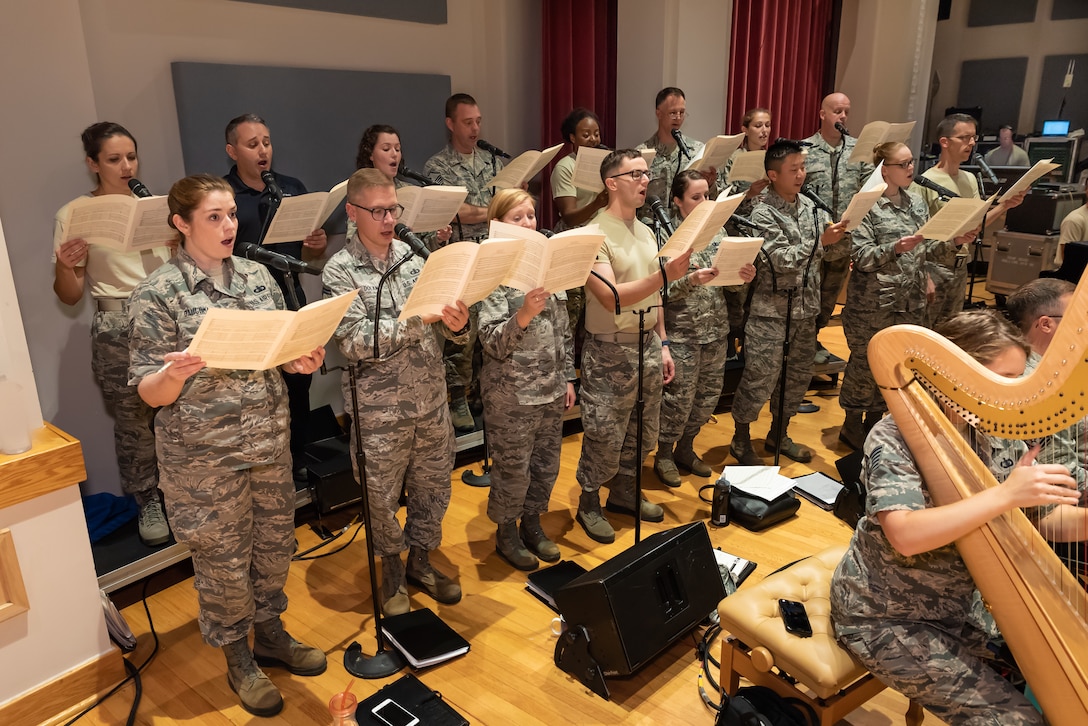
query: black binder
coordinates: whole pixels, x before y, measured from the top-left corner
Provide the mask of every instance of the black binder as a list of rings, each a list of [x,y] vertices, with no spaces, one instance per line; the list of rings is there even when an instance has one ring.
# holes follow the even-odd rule
[[[374,709],[387,700],[391,700],[417,719],[421,726],[468,726],[469,722],[444,701],[441,694],[431,689],[412,674],[407,674],[384,687],[360,703],[356,712],[356,719],[361,726],[388,726],[385,722],[373,714]]]
[[[392,643],[416,669],[428,667],[465,653],[469,650],[470,644],[432,611],[427,608],[422,608],[399,615],[383,618],[383,631]]]

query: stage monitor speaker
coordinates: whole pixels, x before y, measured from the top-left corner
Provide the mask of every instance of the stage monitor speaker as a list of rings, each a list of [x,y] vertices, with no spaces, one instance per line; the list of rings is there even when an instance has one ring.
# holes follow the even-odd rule
[[[700,521],[652,535],[596,568],[578,577],[557,591],[555,596],[557,607],[569,626],[583,626],[588,634],[589,653],[605,675],[628,675],[640,668],[709,615],[726,594],[705,525]]]

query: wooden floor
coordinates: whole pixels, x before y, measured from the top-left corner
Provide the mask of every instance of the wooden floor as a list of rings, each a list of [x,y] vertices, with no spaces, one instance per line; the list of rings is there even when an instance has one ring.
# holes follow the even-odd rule
[[[417,674],[474,724],[712,724],[713,718],[696,689],[700,670],[694,647],[701,630],[678,641],[633,677],[608,679],[612,700],[602,699],[553,665],[552,611],[524,590],[525,574],[511,569],[494,551],[494,525],[485,517],[487,491],[462,484],[459,469],[453,473],[453,499],[444,522],[443,545],[433,560],[447,573],[455,573],[465,593],[461,603],[443,607],[412,589],[412,606],[429,606],[472,644],[467,655]],[[284,619],[291,634],[326,651],[330,668],[321,676],[306,678],[269,670],[286,699],[285,711],[275,719],[256,719],[244,711],[227,685],[222,654],[202,643],[196,622],[197,604],[191,576],[162,589],[147,599],[161,643],[160,652],[143,673],[143,691],[137,724],[328,724],[327,703],[350,679],[343,666],[344,649],[355,640],[370,654],[375,644],[365,545],[362,534],[348,549],[327,558],[293,564],[287,589],[291,602]],[[849,539],[850,530],[833,516],[803,501],[797,518],[757,535],[735,526],[710,530],[713,544],[759,563],[751,582],[796,559]],[[591,568],[634,544],[633,521],[610,515],[619,537],[609,547],[593,543],[572,519],[578,494],[574,473],[579,453],[580,434],[564,439],[562,469],[543,526],[561,545],[563,556]],[[782,472],[795,477],[815,469],[836,477],[835,461],[849,451],[836,440],[842,416],[834,389],[809,394],[822,410],[794,418],[791,436],[818,452],[811,466],[791,463]],[[644,470],[643,483],[647,497],[664,506],[664,524],[643,524],[642,535],[709,517],[709,506],[696,499],[697,487],[709,480],[687,477],[676,491],[662,486],[652,472],[652,455]],[[907,704],[899,694],[886,690],[843,722],[860,726],[902,723]],[[727,413],[705,427],[695,446],[718,472],[725,463],[733,423]],[[81,721],[87,724],[124,724],[134,693],[131,683]],[[151,650],[151,639],[142,604],[135,602],[122,610],[140,642],[130,659],[139,665]],[[845,359],[847,351],[837,319],[821,336],[828,348]],[[405,672],[380,681],[356,681],[353,690],[361,700]],[[320,541],[307,525],[297,527],[300,550]],[[770,419],[767,411],[751,430],[759,448]],[[721,651],[717,642],[711,651],[717,659]],[[926,723],[940,723],[928,713]]]

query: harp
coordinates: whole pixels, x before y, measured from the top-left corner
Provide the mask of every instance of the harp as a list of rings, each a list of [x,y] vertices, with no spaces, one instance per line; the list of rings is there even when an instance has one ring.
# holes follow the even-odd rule
[[[941,407],[950,407],[983,433],[1007,439],[1029,440],[1067,429],[1088,413],[1088,286],[1077,289],[1040,364],[1029,376],[1013,380],[993,374],[937,333],[917,326],[894,326],[878,333],[869,344],[869,360],[875,379],[919,467],[931,495],[938,504],[947,504],[997,484],[988,467],[976,456]],[[1047,718],[1055,726],[1088,724],[1088,594],[1020,509],[1008,511],[955,543]]]

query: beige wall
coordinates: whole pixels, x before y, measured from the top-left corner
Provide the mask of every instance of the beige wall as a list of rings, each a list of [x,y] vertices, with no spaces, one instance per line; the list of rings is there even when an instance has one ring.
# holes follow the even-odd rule
[[[962,61],[993,58],[1028,57],[1028,63],[1016,133],[1028,134],[1033,130],[1044,58],[1049,55],[1080,54],[1088,50],[1088,19],[1050,21],[1053,0],[1038,0],[1035,23],[968,28],[967,24],[968,6],[966,2],[952,2],[951,17],[937,24],[935,49],[933,56],[933,71],[940,77],[940,87],[932,102],[929,114],[930,129],[935,128],[946,108],[956,105]]]

